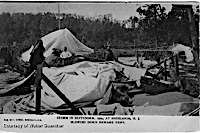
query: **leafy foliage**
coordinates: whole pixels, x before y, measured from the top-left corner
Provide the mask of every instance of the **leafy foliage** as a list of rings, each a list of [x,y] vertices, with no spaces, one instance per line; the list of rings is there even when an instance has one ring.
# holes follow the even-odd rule
[[[184,6],[180,5],[173,5],[171,11],[168,13],[166,13],[166,9],[159,4],[147,4],[135,10],[140,14],[139,18],[132,16],[127,20],[120,22],[112,18],[112,14],[108,14],[100,16],[97,18],[88,18],[74,14],[66,14],[64,13],[60,15],[60,28],[67,28],[82,42],[86,45],[92,48],[96,49],[100,49],[104,47],[108,42],[113,48],[122,49],[127,49],[160,47],[164,44],[172,44],[172,42],[177,42],[184,43],[191,46],[191,37],[187,11]],[[28,48],[39,38],[51,32],[58,30],[58,14],[48,12],[46,13],[40,13],[36,14],[28,13],[14,13],[12,14],[8,13],[4,13],[0,14],[0,46],[10,46],[13,42],[17,42],[18,47],[24,50]],[[199,17],[199,11],[197,6],[197,11],[193,13],[195,20],[196,27],[196,31],[198,31]]]

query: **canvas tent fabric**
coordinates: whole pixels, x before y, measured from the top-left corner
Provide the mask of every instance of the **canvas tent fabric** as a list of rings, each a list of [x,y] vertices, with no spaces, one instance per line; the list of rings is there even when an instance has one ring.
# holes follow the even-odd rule
[[[186,62],[191,62],[195,59],[194,58],[192,51],[192,48],[189,47],[181,44],[175,44],[171,49],[171,50],[174,54],[178,54],[179,52],[184,51],[185,53],[186,58]]]
[[[58,30],[49,34],[48,34],[41,38],[41,39],[43,42],[44,48],[45,46],[45,51],[44,55],[49,62],[53,56],[52,54],[53,50],[53,48],[55,48],[63,50],[65,46],[66,48],[67,46],[68,51],[74,54],[75,55],[82,55],[89,54],[94,52],[93,49],[90,48],[86,46],[82,43],[66,28],[64,29]],[[28,51],[24,52],[21,56],[23,61],[28,62],[30,58],[30,52],[32,51],[33,47],[32,45],[31,47]]]
[[[77,108],[81,107],[83,108],[92,103],[95,103],[98,112],[104,112],[110,111],[114,114],[121,115],[182,115],[182,104],[176,102],[185,102],[186,96],[184,98],[182,94],[179,98],[174,92],[173,92],[151,96],[146,94],[146,97],[139,95],[134,96],[132,99],[136,106],[131,107],[127,108],[122,106],[118,104],[109,105],[108,100],[112,94],[110,85],[109,81],[114,80],[116,77],[114,69],[121,71],[123,68],[132,71],[139,71],[134,68],[131,70],[126,68],[127,66],[120,65],[115,62],[91,62],[86,61],[67,66],[58,68],[43,68],[43,72],[58,88]],[[4,105],[3,109],[3,113],[8,114],[30,114],[30,112],[34,113],[35,109],[35,91],[30,94],[23,96],[13,101],[11,101]],[[69,109],[68,106],[62,106],[66,104],[42,81],[41,104],[41,108],[42,114],[48,114],[49,111],[56,113],[57,110],[62,111],[66,109]],[[11,89],[18,87],[22,84],[27,84],[26,82],[28,78],[32,78],[34,74],[32,73],[29,77],[17,83],[10,85]],[[140,75],[135,79],[140,79],[140,76],[144,75]],[[148,106],[144,103],[148,102]]]
[[[43,67],[43,73],[50,79],[53,84],[57,86],[60,91],[72,102],[73,102],[76,107],[83,107],[90,104],[100,100],[107,101],[105,98],[109,98],[109,96],[105,97],[105,95],[110,94],[109,86],[111,81],[115,81],[116,77],[115,70],[120,71],[124,70],[137,71],[134,67],[132,70],[126,68],[126,66],[119,65],[115,62],[91,62],[86,61],[67,66],[58,68],[51,68]],[[42,109],[54,109],[59,107],[65,104],[51,89],[42,79],[41,103]],[[4,106],[5,110],[9,111],[8,107],[10,108],[18,105],[18,110],[35,110],[35,91],[24,98],[9,102],[8,104]],[[7,90],[11,91],[17,87],[18,87],[25,83],[28,79],[32,77],[33,74],[21,81],[10,86],[11,88]],[[138,75],[137,79],[145,75]]]

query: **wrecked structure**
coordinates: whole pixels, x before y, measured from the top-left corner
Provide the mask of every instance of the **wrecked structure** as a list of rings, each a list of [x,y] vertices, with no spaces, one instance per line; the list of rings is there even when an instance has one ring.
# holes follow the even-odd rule
[[[171,115],[197,115],[199,108],[198,99],[185,94],[184,94],[188,89],[184,79],[179,77],[180,73],[179,69],[178,56],[179,51],[177,49],[174,55],[159,62],[142,60],[146,67],[141,68],[133,67],[130,64],[112,61],[106,62],[99,62],[83,61],[75,63],[74,64],[60,67],[44,67],[43,64],[38,65],[38,69],[34,71],[26,78],[5,88],[1,94],[6,95],[13,94],[20,90],[25,89],[31,93],[22,96],[4,105],[3,109],[3,113],[32,114],[63,114],[67,115],[71,114],[82,115]],[[44,56],[46,57],[46,62],[50,64],[54,58],[52,53],[54,48],[61,49],[66,46],[72,54],[83,56],[94,52],[93,50],[87,47],[79,41],[66,29],[62,30],[59,30],[43,37],[42,40],[44,44],[45,50]],[[22,54],[22,60],[28,61],[30,57],[31,49]],[[174,62],[174,69],[170,70],[169,65],[166,61],[173,60]],[[186,61],[192,61],[193,59],[191,53],[186,55]],[[144,102],[140,102],[142,98]]]

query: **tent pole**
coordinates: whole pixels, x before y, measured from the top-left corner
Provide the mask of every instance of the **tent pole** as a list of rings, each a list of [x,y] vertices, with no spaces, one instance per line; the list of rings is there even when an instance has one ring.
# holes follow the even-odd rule
[[[179,66],[178,59],[179,61],[178,56],[180,55],[176,54],[175,57],[175,68],[177,76],[179,76]]]
[[[43,64],[38,64],[37,67],[37,71],[35,83],[36,87],[36,114],[40,114],[41,99],[41,90],[42,86],[41,86],[42,72],[42,68]]]
[[[136,58],[138,64],[139,62],[139,54],[137,49],[136,51]]]
[[[59,29],[60,31],[60,6],[58,2],[58,17]]]
[[[147,71],[156,67],[157,66],[161,65],[164,61],[171,60],[169,59],[173,58],[174,60],[175,56],[171,56],[171,57],[169,57],[166,59],[154,65],[149,67],[148,69],[147,67]]]
[[[165,81],[167,81],[167,66],[165,65],[167,65],[166,61],[168,60],[165,60],[164,63],[164,75],[165,79],[164,77]]]
[[[42,73],[42,78],[47,84],[60,98],[73,110],[74,114],[78,115],[82,115],[82,114],[72,103],[58,88]]]

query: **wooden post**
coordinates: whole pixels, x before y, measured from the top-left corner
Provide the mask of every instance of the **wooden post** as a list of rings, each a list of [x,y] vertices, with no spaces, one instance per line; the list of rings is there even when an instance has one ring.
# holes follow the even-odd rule
[[[190,26],[189,25],[190,31],[192,44],[193,46],[192,45],[193,49],[197,52],[197,55],[199,55],[199,46],[198,39],[199,41],[198,36],[198,34],[195,26],[195,22],[194,15],[193,16],[194,12],[192,6],[193,5],[185,5],[186,10],[187,10],[189,22]],[[194,57],[196,58],[196,63],[199,58],[199,56]]]
[[[178,54],[176,54],[174,58],[176,59],[174,59],[175,61],[175,68],[177,76],[179,76],[179,69],[178,58]]]
[[[60,6],[58,2],[58,15],[59,19],[58,17],[59,28],[60,30]]]
[[[43,79],[52,90],[66,103],[74,112],[74,114],[78,115],[82,115],[82,113],[76,108],[75,107],[67,97],[65,97],[65,95],[51,82],[42,72],[42,77]]]
[[[168,60],[165,60],[164,63],[164,78],[165,76],[164,80],[167,81],[167,68],[166,64],[167,66],[166,61]]]
[[[41,86],[42,72],[42,68],[43,64],[38,64],[37,66],[37,70],[35,83],[36,89],[36,114],[40,114],[41,100],[41,90],[42,86]]]
[[[147,71],[156,67],[157,66],[161,65],[164,61],[162,61],[154,65],[149,67],[148,69],[147,67]],[[173,60],[174,58],[174,56],[172,56],[164,60],[168,60],[172,58]]]
[[[136,52],[136,56],[138,64],[139,62],[139,55],[137,50]]]

